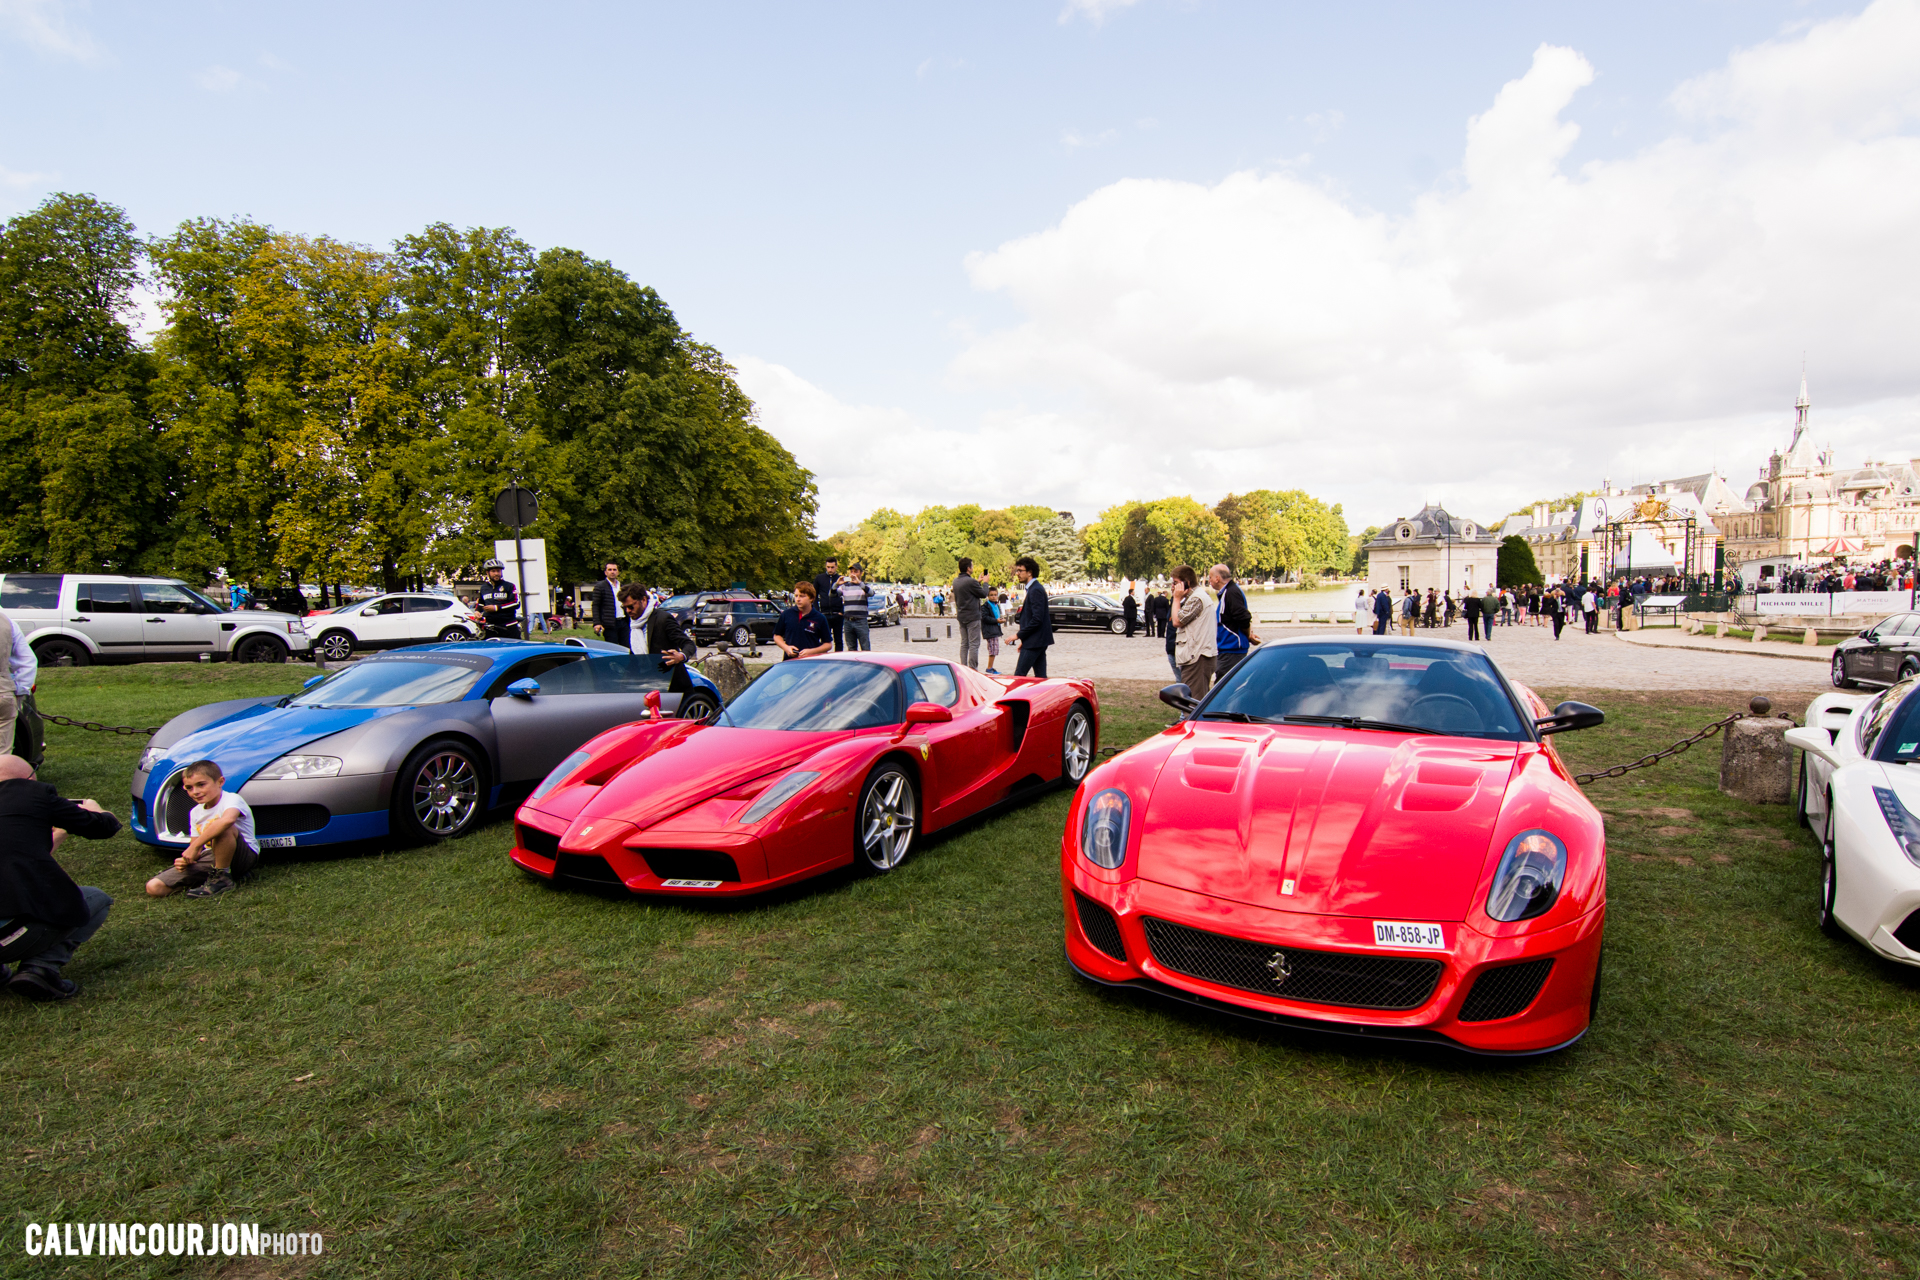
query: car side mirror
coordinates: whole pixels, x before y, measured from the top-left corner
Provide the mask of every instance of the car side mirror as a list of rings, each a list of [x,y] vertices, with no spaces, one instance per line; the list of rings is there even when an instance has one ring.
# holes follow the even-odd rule
[[[360,616],[367,617],[377,616],[377,610],[373,608],[365,608],[360,611]]]
[[[1786,743],[1790,746],[1799,748],[1831,765],[1837,765],[1840,761],[1834,737],[1830,736],[1828,731],[1814,726],[1806,726],[1788,729],[1783,736]]]
[[[303,681],[302,688],[303,691],[310,689],[319,684],[328,677],[325,675],[315,675]]]
[[[946,707],[930,702],[917,702],[908,706],[905,713],[905,723],[909,725],[950,723],[953,718],[951,711]]]
[[[1189,686],[1183,682],[1166,686],[1159,691],[1159,697],[1162,702],[1184,714],[1190,712],[1198,706],[1198,700],[1192,694]]]
[[[1552,715],[1535,721],[1536,730],[1542,736],[1563,732],[1594,727],[1604,723],[1604,712],[1590,705],[1574,701],[1567,701],[1556,706]]]
[[[510,683],[507,687],[506,692],[509,696],[523,700],[531,700],[539,691],[540,687],[536,679],[530,678],[523,678]]]

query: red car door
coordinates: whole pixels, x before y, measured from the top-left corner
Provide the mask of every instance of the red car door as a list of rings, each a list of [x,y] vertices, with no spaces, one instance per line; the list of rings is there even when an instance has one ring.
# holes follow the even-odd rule
[[[940,662],[914,667],[903,673],[909,702],[928,702],[949,708],[953,715],[951,722],[922,725],[916,732],[924,741],[924,807],[933,825],[944,825],[983,808],[1000,798],[999,789],[986,784],[995,779],[1000,762],[999,737],[1000,711],[963,688],[959,674],[950,663]]]

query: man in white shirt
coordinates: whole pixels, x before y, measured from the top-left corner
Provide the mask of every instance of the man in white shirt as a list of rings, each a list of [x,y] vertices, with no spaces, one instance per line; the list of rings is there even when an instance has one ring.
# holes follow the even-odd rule
[[[186,766],[180,783],[195,804],[189,815],[190,841],[172,867],[147,882],[146,891],[153,896],[167,896],[185,887],[187,897],[200,898],[216,896],[234,889],[234,876],[248,874],[259,858],[253,815],[247,800],[224,789],[224,772],[211,760],[200,760]]]
[[[1581,609],[1584,617],[1585,629],[1586,634],[1597,634],[1598,604],[1598,598],[1596,592],[1590,588],[1581,597]]]
[[[23,633],[4,612],[0,611],[0,640],[8,652],[8,678],[0,680],[0,755],[13,752],[16,722],[19,712],[19,699],[31,694],[37,682],[37,660]]]

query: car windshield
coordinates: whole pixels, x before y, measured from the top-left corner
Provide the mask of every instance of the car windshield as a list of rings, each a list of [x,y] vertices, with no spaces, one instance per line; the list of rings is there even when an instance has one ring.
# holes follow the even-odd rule
[[[1526,740],[1529,730],[1488,659],[1479,653],[1427,647],[1316,642],[1272,645],[1239,664],[1205,703],[1200,718],[1266,722],[1347,724],[1405,731],[1514,740]]]
[[[1869,704],[1860,715],[1862,747],[1875,760],[1908,764],[1920,761],[1920,696],[1920,679],[1910,678],[1885,691],[1875,702]]]
[[[671,611],[678,611],[693,607],[697,599],[697,593],[689,593],[668,597],[661,606]]]
[[[738,727],[813,732],[830,732],[898,724],[902,716],[897,675],[891,669],[866,662],[810,659],[784,663],[764,673],[729,705],[720,723]]]
[[[410,658],[390,659],[363,662],[329,677],[322,683],[292,698],[291,705],[313,707],[372,707],[425,705],[455,701],[464,696],[487,670],[489,664],[468,661]]]

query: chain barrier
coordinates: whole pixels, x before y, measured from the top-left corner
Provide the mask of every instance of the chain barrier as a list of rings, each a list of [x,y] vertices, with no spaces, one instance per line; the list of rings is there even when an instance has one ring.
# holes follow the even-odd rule
[[[1772,710],[1770,700],[1763,697],[1754,697],[1747,712],[1736,712],[1709,724],[1694,734],[1660,751],[1648,754],[1634,761],[1595,772],[1575,775],[1574,780],[1577,784],[1584,785],[1599,779],[1620,777],[1634,770],[1645,768],[1682,754],[1698,743],[1707,740],[1737,721],[1745,718],[1769,716]]]
[[[141,728],[108,725],[100,722],[80,721],[57,715],[41,712],[41,719],[46,722],[58,725],[73,727],[89,731],[110,733],[123,736],[150,736],[160,731],[157,727]]]

